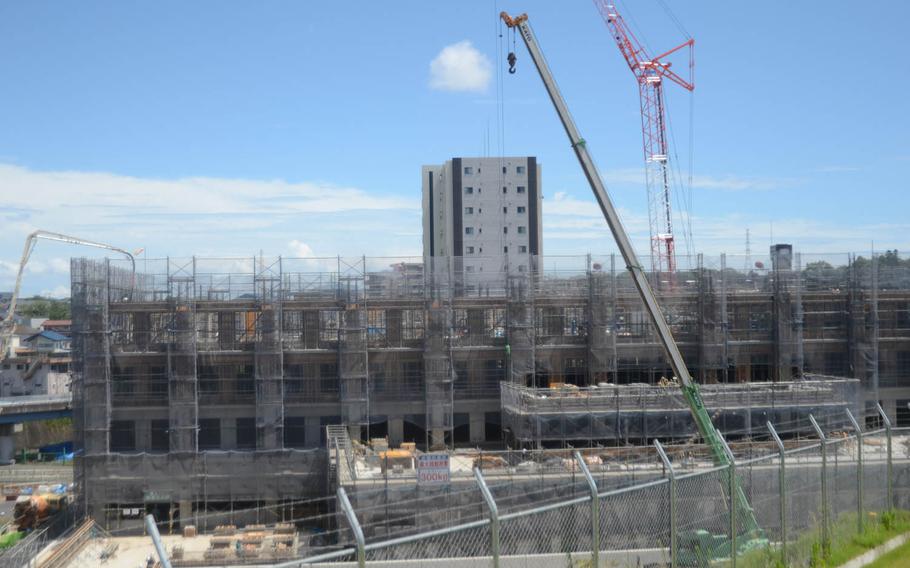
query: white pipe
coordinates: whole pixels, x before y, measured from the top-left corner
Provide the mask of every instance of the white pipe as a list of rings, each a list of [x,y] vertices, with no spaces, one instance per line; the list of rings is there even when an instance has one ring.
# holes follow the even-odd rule
[[[159,532],[156,523],[154,516],[152,514],[148,514],[145,518],[146,529],[151,537],[157,552],[162,568],[172,568]]]

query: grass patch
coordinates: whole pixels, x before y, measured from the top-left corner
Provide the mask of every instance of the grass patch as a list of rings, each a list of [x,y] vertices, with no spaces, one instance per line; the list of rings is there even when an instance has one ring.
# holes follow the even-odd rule
[[[810,566],[814,568],[825,568],[839,566],[857,556],[901,534],[910,531],[910,511],[899,510],[880,514],[868,513],[864,522],[863,533],[857,534],[857,514],[845,514],[832,521],[830,529],[830,548],[826,551],[822,540],[822,532],[820,527],[801,535],[794,541],[789,542],[787,549],[788,562],[783,562],[779,549],[757,550],[744,555],[738,559],[737,565],[744,567],[761,567]]]

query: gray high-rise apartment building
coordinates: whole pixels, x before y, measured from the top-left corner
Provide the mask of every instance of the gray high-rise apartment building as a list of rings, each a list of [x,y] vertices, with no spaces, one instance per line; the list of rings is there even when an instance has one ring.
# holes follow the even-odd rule
[[[426,165],[422,167],[423,220],[423,243],[424,257],[463,257],[456,267],[464,275],[475,274],[465,281],[484,283],[486,274],[491,279],[498,279],[501,274],[531,271],[531,258],[542,254],[541,208],[542,203],[541,168],[535,157],[456,158],[439,165]]]

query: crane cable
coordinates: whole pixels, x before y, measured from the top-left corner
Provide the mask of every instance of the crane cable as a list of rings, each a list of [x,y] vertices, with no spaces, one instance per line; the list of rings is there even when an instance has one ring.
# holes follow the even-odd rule
[[[694,147],[695,143],[694,126],[694,91],[690,91],[689,102],[689,126],[688,159],[687,198],[686,202],[687,216],[684,225],[687,229],[690,241],[692,237],[691,218],[694,205],[694,190],[693,186],[694,170]],[[683,36],[688,40],[693,39],[681,21],[671,9],[665,0],[657,0],[658,3]],[[694,47],[690,45],[689,80],[690,84],[694,84]],[[691,246],[694,248],[694,242]]]
[[[692,37],[687,31],[679,19],[666,3],[665,0],[657,0],[658,4],[660,5],[671,20],[676,26],[679,31],[685,36],[687,40],[692,39]]]
[[[505,147],[504,88],[505,82],[501,62],[503,58],[503,45],[504,31],[504,24],[499,16],[498,1],[494,0],[493,5],[495,19],[497,23],[494,28],[497,38],[497,64],[495,65],[497,82],[497,152],[499,160],[499,186],[505,186],[505,176],[502,172],[504,165]],[[497,187],[495,191],[499,199],[498,215],[505,203],[505,197]],[[499,241],[499,251],[503,251],[504,237],[500,230],[498,237]],[[507,272],[507,257],[503,257],[502,272]]]

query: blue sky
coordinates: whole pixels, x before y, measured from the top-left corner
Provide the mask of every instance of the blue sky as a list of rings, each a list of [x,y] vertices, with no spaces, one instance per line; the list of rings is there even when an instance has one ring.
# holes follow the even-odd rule
[[[648,249],[637,86],[592,2],[491,2],[154,2],[6,2],[0,5],[0,158],[0,290],[10,287],[25,235],[38,227],[146,251],[149,257],[202,255],[385,256],[420,255],[420,166],[458,156],[482,155],[489,138],[492,154],[502,145],[507,155],[536,155],[543,166],[545,254],[608,253],[615,249],[540,81],[519,38],[517,74],[497,79],[505,64],[497,50],[498,10],[527,11],[558,82],[640,250]],[[696,252],[742,254],[748,226],[754,252],[765,252],[772,238],[817,253],[910,247],[906,172],[910,169],[910,120],[902,107],[910,85],[906,31],[910,5],[904,2],[690,2],[666,0],[697,44],[694,104],[694,177],[691,214]],[[25,292],[67,293],[67,258],[83,251],[42,242],[26,279]],[[655,52],[685,39],[656,0],[618,4]],[[684,176],[687,169],[690,99],[679,89],[670,89],[669,105]],[[504,129],[496,126],[501,87]]]

